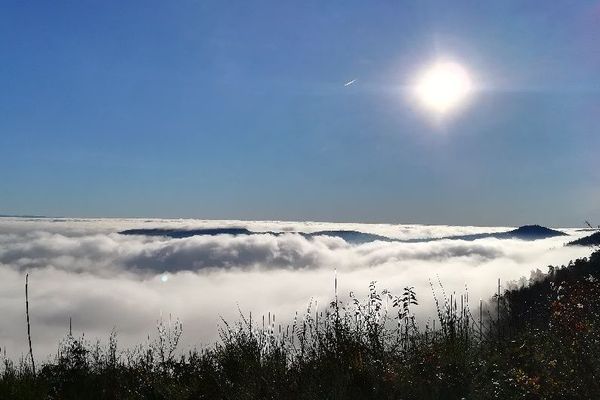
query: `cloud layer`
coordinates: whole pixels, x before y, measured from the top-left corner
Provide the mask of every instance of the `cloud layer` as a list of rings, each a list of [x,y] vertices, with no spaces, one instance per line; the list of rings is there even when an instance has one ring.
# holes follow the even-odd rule
[[[332,298],[334,269],[338,271],[340,293],[365,292],[370,281],[377,280],[380,287],[398,291],[405,286],[415,286],[420,302],[418,316],[425,319],[433,312],[429,279],[440,279],[448,291],[463,291],[466,282],[472,299],[487,298],[494,290],[497,277],[505,281],[529,275],[531,270],[565,262],[589,254],[588,248],[564,247],[564,243],[583,234],[574,230],[566,230],[573,235],[530,242],[489,238],[474,241],[446,240],[420,243],[380,242],[352,245],[339,238],[322,236],[309,238],[296,234],[235,236],[227,235],[194,237],[179,239],[118,235],[122,229],[155,227],[186,228],[241,227],[254,231],[301,232],[349,229],[401,239],[440,237],[507,230],[502,228],[401,225],[339,224],[304,222],[268,222],[169,220],[79,220],[19,219],[1,218],[0,224],[0,311],[4,317],[0,325],[0,345],[11,354],[19,354],[26,350],[23,290],[24,274],[29,271],[31,286],[31,309],[34,349],[40,358],[55,352],[57,343],[67,330],[70,316],[76,333],[85,332],[87,338],[106,338],[112,328],[116,328],[124,345],[139,343],[152,333],[159,315],[174,314],[184,321],[184,346],[209,342],[215,339],[220,316],[231,319],[236,317],[238,306],[257,315],[272,311],[282,323],[296,311],[303,309],[311,298],[324,305]]]

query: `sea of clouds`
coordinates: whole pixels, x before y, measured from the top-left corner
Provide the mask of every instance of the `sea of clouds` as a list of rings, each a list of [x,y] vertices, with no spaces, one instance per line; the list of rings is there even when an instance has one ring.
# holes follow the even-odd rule
[[[446,292],[463,293],[467,284],[472,308],[476,307],[480,298],[487,299],[495,292],[499,277],[504,286],[538,269],[547,272],[547,266],[565,264],[570,260],[589,255],[591,249],[563,246],[566,242],[587,235],[575,229],[563,229],[569,236],[533,241],[488,238],[472,241],[446,239],[426,242],[374,242],[352,245],[337,237],[319,236],[310,238],[293,233],[329,230],[353,230],[402,240],[505,231],[508,227],[441,226],[296,222],[111,219],[52,219],[0,218],[0,347],[15,357],[27,352],[24,291],[25,274],[30,273],[30,310],[34,351],[40,360],[56,353],[57,345],[68,331],[71,317],[74,334],[105,341],[112,330],[116,330],[121,345],[129,346],[142,343],[155,333],[157,320],[172,315],[183,320],[182,350],[216,341],[221,318],[236,321],[240,311],[258,316],[272,312],[283,325],[292,319],[296,311],[303,312],[312,298],[321,311],[334,296],[334,277],[337,270],[339,295],[342,299],[351,291],[360,296],[365,294],[371,281],[376,281],[379,288],[399,292],[406,286],[414,286],[418,295],[417,319],[424,321],[432,317],[434,308],[429,280],[443,282]],[[191,229],[241,226],[255,232],[290,232],[282,234],[196,236],[182,239],[121,235],[119,231],[135,228],[166,228]]]

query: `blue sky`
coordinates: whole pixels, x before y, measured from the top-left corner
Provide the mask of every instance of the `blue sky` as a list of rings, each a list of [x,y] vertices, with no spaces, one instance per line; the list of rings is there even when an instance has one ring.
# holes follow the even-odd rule
[[[463,2],[249,1],[127,1],[3,1],[0,10],[0,213],[76,216],[136,216],[518,225],[528,223],[579,226],[585,218],[600,222],[600,133],[598,129],[600,103],[600,1],[565,2],[467,1]],[[441,124],[409,102],[405,87],[425,65],[443,56],[460,61],[476,78],[478,89],[466,107]]]

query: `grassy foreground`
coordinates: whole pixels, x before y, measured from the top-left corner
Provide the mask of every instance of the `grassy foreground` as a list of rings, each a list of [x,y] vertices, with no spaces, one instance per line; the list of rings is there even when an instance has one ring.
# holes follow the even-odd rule
[[[258,322],[243,317],[234,325],[223,324],[220,343],[180,356],[176,349],[182,328],[179,322],[160,323],[155,343],[125,350],[118,349],[116,335],[112,335],[107,346],[103,347],[69,335],[60,346],[56,359],[39,366],[35,374],[28,363],[5,360],[0,380],[0,399],[462,399],[600,399],[600,254],[597,250],[589,259],[581,259],[559,268],[550,267],[547,275],[529,280],[528,285],[508,290],[472,311],[469,307],[468,293],[458,296],[446,295],[440,284],[431,284],[438,309],[437,320],[424,326],[417,326],[411,307],[417,303],[416,295],[411,288],[396,296],[371,284],[369,296],[363,301],[352,297],[348,303],[332,302],[328,312],[315,314],[310,308],[290,326],[280,327],[269,315]]]

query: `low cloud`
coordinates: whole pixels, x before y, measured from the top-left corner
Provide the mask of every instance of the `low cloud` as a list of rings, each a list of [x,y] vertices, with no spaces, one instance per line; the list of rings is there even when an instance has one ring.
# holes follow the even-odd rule
[[[244,227],[254,231],[305,232],[339,229],[349,229],[402,239],[445,236],[507,230],[499,228],[400,225],[379,225],[272,222],[161,220],[34,220],[0,219],[0,312],[4,316],[0,328],[0,346],[15,356],[26,351],[23,290],[24,274],[29,271],[31,284],[31,309],[34,349],[40,358],[54,353],[58,342],[68,329],[68,320],[72,317],[75,333],[85,332],[87,338],[106,338],[115,327],[124,345],[140,343],[153,333],[157,319],[172,313],[184,321],[184,347],[209,343],[215,339],[220,318],[236,319],[238,308],[259,315],[270,311],[277,314],[281,324],[296,311],[304,309],[311,298],[323,306],[332,298],[334,269],[338,271],[340,294],[365,292],[370,281],[377,280],[379,287],[399,291],[405,286],[415,286],[420,302],[418,317],[424,319],[432,315],[433,306],[429,281],[440,279],[448,292],[462,292],[466,283],[472,299],[486,298],[493,293],[498,277],[504,282],[526,276],[533,270],[588,255],[589,249],[562,246],[566,242],[583,234],[568,229],[573,236],[533,241],[486,239],[473,241],[447,240],[420,243],[380,242],[352,245],[339,238],[322,236],[309,238],[297,234],[233,236],[229,235],[192,237],[181,239],[121,235],[116,232],[124,229],[146,227],[201,228],[224,226]]]

